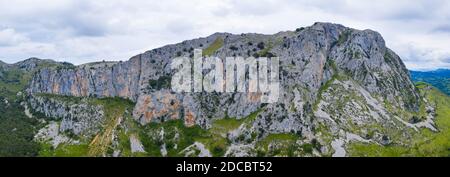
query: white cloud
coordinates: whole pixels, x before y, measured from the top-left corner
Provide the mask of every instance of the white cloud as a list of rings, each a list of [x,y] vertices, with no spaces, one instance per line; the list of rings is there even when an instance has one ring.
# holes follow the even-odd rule
[[[15,45],[17,45],[28,40],[29,39],[21,34],[17,33],[14,29],[10,28],[5,28],[7,29],[0,29],[0,47],[5,47]]]
[[[77,64],[91,61],[106,60],[125,60],[134,55],[156,47],[185,40],[209,35],[215,32],[229,32],[236,33],[253,32],[270,34],[312,24],[317,21],[333,22],[360,29],[369,28],[378,31],[384,36],[388,46],[398,53],[410,69],[449,67],[450,35],[448,24],[450,20],[450,2],[445,0],[424,0],[412,2],[408,0],[391,1],[331,0],[304,1],[292,0],[211,0],[207,1],[199,0],[188,1],[182,0],[157,1],[153,0],[99,0],[95,1],[83,0],[22,0],[12,1],[0,0],[0,59],[10,62],[15,62],[32,56],[65,60]]]

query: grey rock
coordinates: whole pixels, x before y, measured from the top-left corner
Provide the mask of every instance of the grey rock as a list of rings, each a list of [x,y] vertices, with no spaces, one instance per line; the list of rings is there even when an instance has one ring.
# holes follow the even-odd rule
[[[59,131],[64,132],[70,132],[76,135],[81,135],[90,136],[97,133],[100,129],[103,122],[105,120],[103,107],[99,105],[95,105],[88,102],[87,99],[83,99],[79,102],[75,103],[44,96],[31,95],[28,100],[31,108],[37,112],[43,113],[47,117],[52,117],[57,119],[61,121]]]
[[[172,119],[183,119],[187,126],[199,125],[204,128],[210,128],[213,120],[223,118],[227,116],[242,119],[254,112],[260,110],[250,130],[241,132],[256,132],[259,139],[271,133],[297,133],[309,139],[317,138],[324,143],[317,131],[318,126],[325,124],[332,134],[344,139],[343,127],[351,128],[350,125],[368,126],[372,124],[380,124],[400,132],[398,128],[406,118],[393,116],[394,114],[385,109],[383,103],[387,102],[396,109],[412,112],[418,111],[420,96],[410,79],[408,72],[400,58],[386,46],[385,41],[379,33],[371,30],[358,30],[332,23],[317,23],[301,30],[281,32],[272,35],[216,33],[208,37],[189,40],[155,49],[139,54],[124,62],[100,62],[82,65],[71,68],[42,68],[34,75],[27,91],[31,94],[42,93],[77,96],[112,97],[117,96],[130,99],[136,103],[132,116],[143,125],[152,122],[161,122]],[[232,56],[278,56],[280,60],[280,97],[278,102],[266,105],[259,103],[258,96],[246,93],[173,93],[165,82],[173,75],[170,64],[171,59],[178,56],[192,56],[194,48],[206,48],[219,38],[223,40],[223,45],[212,54],[220,58]],[[340,104],[346,108],[344,112],[337,113],[334,108]],[[365,129],[360,132],[351,132],[363,137]],[[342,103],[345,96],[354,98]],[[61,116],[56,109],[53,114]],[[407,123],[406,127],[416,128]],[[79,105],[80,109],[90,109]],[[372,138],[381,143],[381,139]],[[326,88],[329,84],[335,86]],[[332,149],[330,146],[323,149]],[[49,109],[45,107],[39,109]]]

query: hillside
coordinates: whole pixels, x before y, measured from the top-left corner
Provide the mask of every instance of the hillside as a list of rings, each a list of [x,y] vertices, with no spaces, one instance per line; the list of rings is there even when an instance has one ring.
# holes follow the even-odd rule
[[[446,69],[437,69],[439,70],[429,71],[410,71],[411,75],[411,79],[415,82],[425,82],[430,84],[437,88],[448,95],[450,95],[450,70]]]
[[[4,64],[1,74],[2,97],[23,106],[18,109],[3,109],[19,116],[32,118],[17,119],[23,122],[23,133],[17,135],[31,143],[29,151],[22,155],[57,156],[446,156],[449,152],[448,112],[449,98],[425,83],[414,85],[405,66],[399,57],[387,47],[380,34],[371,30],[359,30],[332,23],[315,23],[314,25],[271,35],[216,33],[210,36],[181,42],[148,51],[123,62],[99,62],[75,66],[69,63],[60,63],[49,60],[32,59],[14,64]],[[261,93],[176,93],[171,91],[170,82],[174,72],[170,67],[171,59],[178,56],[193,57],[194,48],[203,49],[203,55],[224,58],[228,56],[280,57],[280,97],[277,103],[260,103]],[[9,137],[3,147],[16,147]],[[9,130],[8,124],[1,124],[0,129]],[[1,155],[18,155],[5,153]]]

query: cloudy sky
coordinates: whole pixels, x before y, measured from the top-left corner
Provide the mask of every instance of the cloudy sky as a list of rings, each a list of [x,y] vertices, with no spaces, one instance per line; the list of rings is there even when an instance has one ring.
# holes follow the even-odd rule
[[[0,60],[11,63],[32,57],[47,58],[79,64],[87,62],[105,60],[127,60],[132,56],[157,47],[189,39],[207,36],[215,32],[223,32],[240,33],[253,32],[269,34],[311,25],[317,21],[338,23],[357,29],[372,29],[382,33],[388,46],[400,55],[408,68],[424,70],[436,68],[450,68],[450,1],[444,0],[395,0],[366,1],[358,0],[320,0],[312,1],[290,0],[168,0],[163,1],[137,0],[0,0]]]

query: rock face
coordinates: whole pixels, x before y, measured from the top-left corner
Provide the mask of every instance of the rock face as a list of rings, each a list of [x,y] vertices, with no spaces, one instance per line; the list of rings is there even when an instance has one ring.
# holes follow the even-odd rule
[[[33,95],[27,100],[33,110],[42,113],[47,117],[57,118],[61,120],[59,127],[59,132],[70,132],[76,135],[84,135],[88,136],[96,134],[99,130],[104,120],[104,114],[103,107],[99,105],[95,105],[90,103],[85,99],[76,102],[69,102],[56,98],[44,96]]]
[[[321,124],[331,129],[333,135],[344,139],[352,132],[361,137],[371,134],[369,138],[381,142],[386,132],[369,133],[371,128],[352,130],[352,124],[367,127],[376,123],[385,122],[394,127],[402,126],[415,127],[407,122],[408,116],[393,116],[394,112],[386,109],[387,105],[395,109],[411,112],[418,112],[421,99],[409,77],[408,72],[401,60],[395,53],[386,47],[385,42],[379,33],[369,30],[358,30],[331,23],[316,23],[310,27],[300,28],[295,31],[281,32],[273,35],[216,33],[208,37],[185,41],[178,44],[169,45],[134,56],[129,61],[113,63],[109,62],[101,62],[82,65],[71,68],[42,68],[33,76],[28,89],[29,94],[43,93],[76,96],[113,97],[117,96],[129,99],[137,103],[133,112],[133,117],[142,124],[173,119],[183,119],[186,126],[199,125],[204,128],[210,128],[212,120],[228,117],[243,118],[258,110],[258,114],[251,128],[242,132],[257,132],[263,136],[269,133],[280,133],[295,132],[312,139],[318,136],[316,131]],[[280,74],[281,90],[279,102],[271,104],[261,104],[254,94],[246,93],[173,93],[170,89],[170,80],[173,73],[170,67],[171,59],[178,56],[193,57],[193,48],[202,48],[205,53],[222,58],[233,56],[250,57],[248,56],[263,57],[279,56],[280,60]],[[322,147],[324,153],[333,147]],[[48,113],[58,115],[57,110]],[[36,100],[34,105],[43,104]],[[341,112],[335,111],[339,109],[346,110]]]

